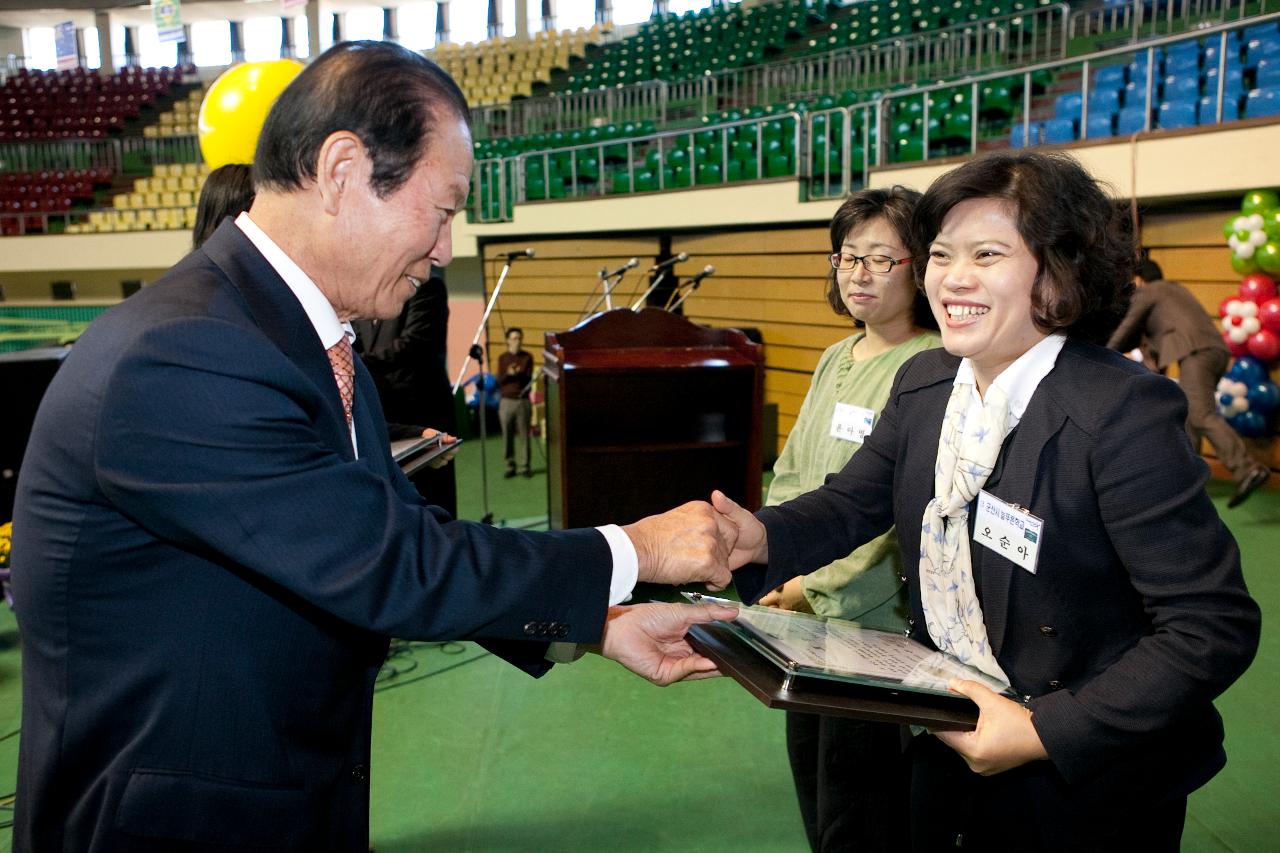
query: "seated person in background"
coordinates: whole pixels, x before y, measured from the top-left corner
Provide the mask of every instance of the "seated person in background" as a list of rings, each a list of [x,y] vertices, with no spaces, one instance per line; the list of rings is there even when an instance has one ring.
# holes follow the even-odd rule
[[[1270,470],[1250,456],[1240,436],[1217,411],[1216,386],[1229,365],[1230,353],[1210,317],[1193,294],[1177,282],[1164,280],[1161,268],[1154,261],[1144,260],[1134,278],[1136,289],[1124,318],[1109,340],[1108,347],[1124,352],[1141,345],[1143,352],[1161,372],[1175,362],[1179,369],[1179,384],[1189,401],[1186,428],[1197,450],[1203,437],[1208,439],[1219,459],[1228,470],[1237,485],[1227,507],[1236,507],[1269,478]]]
[[[908,248],[911,216],[920,193],[900,187],[858,191],[840,206],[830,224],[832,250],[826,297],[835,314],[850,317],[859,330],[828,348],[822,355],[797,420],[776,463],[766,505],[777,505],[818,488],[827,476],[842,469],[861,446],[889,396],[891,382],[903,363],[917,353],[942,343],[926,298],[916,284]],[[808,839],[813,850],[895,850],[903,848],[907,817],[907,773],[898,725],[788,711],[786,717],[788,753]],[[896,539],[891,531],[807,576],[794,578],[761,600],[762,604],[857,621],[867,626],[900,632],[906,630],[908,605]]]
[[[922,352],[903,365],[875,428],[846,466],[816,490],[752,516],[718,491],[712,501],[738,528],[730,564],[744,602],[848,554],[895,525],[911,600],[911,636],[1010,684],[1022,701],[1008,699],[972,680],[954,680],[949,687],[978,704],[976,731],[917,732],[906,749],[912,770],[909,830],[914,850],[1178,851],[1189,795],[1225,766],[1223,723],[1212,701],[1247,669],[1257,650],[1261,613],[1245,587],[1238,546],[1205,492],[1207,468],[1185,437],[1186,398],[1174,385],[1102,346],[1123,315],[1132,289],[1133,256],[1120,213],[1093,178],[1068,156],[1022,151],[981,156],[937,178],[916,206],[911,244],[946,349]],[[1038,535],[1002,543],[999,524],[1016,522]]]
[[[196,220],[193,229],[193,248],[200,248],[214,232],[226,217],[234,218],[251,207],[255,196],[252,180],[251,166],[244,164],[228,164],[215,169],[206,177],[198,199]]]

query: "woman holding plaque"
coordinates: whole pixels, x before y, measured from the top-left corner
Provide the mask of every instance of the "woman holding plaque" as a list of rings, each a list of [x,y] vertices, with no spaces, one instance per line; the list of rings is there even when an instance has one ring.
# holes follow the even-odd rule
[[[912,212],[921,194],[902,187],[863,190],[846,199],[830,223],[831,249],[826,299],[835,314],[851,318],[858,331],[829,347],[821,356],[799,414],[775,466],[766,505],[777,505],[819,487],[828,475],[841,470],[859,448],[887,400],[894,376],[903,363],[919,352],[940,345],[937,326],[924,295],[915,284],[908,247]],[[907,804],[906,771],[898,725],[788,711],[786,721],[788,754],[807,836],[813,851],[901,849],[906,834]],[[891,530],[807,576],[794,578],[762,599],[761,604],[855,621],[871,627],[900,632],[907,627],[907,603],[896,539]]]
[[[716,507],[739,527],[733,561],[744,601],[848,553],[896,523],[911,597],[911,635],[1011,685],[1023,702],[1009,700],[971,681],[953,681],[951,688],[975,701],[981,714],[975,732],[916,733],[906,751],[912,768],[910,833],[914,850],[1178,850],[1188,796],[1225,765],[1222,722],[1211,702],[1247,668],[1257,648],[1260,615],[1243,582],[1238,547],[1204,491],[1208,470],[1185,437],[1186,398],[1175,385],[1099,345],[1125,311],[1134,261],[1119,213],[1089,174],[1068,156],[1013,151],[976,159],[938,178],[916,207],[912,249],[946,348],[922,353],[903,366],[876,427],[846,467],[817,490],[752,516],[716,492]]]

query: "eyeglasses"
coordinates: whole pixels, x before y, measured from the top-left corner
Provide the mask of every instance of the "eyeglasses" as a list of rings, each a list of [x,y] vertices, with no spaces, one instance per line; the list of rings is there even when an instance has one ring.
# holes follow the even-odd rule
[[[911,257],[896,259],[883,255],[856,256],[843,253],[833,253],[827,257],[832,268],[841,271],[853,271],[860,262],[869,273],[878,274],[887,274],[896,266],[910,261]]]

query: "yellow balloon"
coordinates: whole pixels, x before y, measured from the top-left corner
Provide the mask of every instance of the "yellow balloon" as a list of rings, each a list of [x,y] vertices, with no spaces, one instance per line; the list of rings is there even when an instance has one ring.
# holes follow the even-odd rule
[[[251,164],[257,141],[269,110],[281,92],[304,68],[298,61],[283,59],[272,61],[239,64],[228,69],[210,87],[200,108],[198,119],[199,142],[204,159],[211,169],[232,163]]]

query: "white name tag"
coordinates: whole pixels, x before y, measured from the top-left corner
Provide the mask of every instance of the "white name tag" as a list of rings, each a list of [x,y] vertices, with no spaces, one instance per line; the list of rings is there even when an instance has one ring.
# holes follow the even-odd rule
[[[832,418],[830,432],[831,437],[843,440],[862,443],[871,431],[874,424],[875,416],[874,410],[845,403],[836,402]]]
[[[981,489],[978,498],[977,516],[975,521],[974,540],[1032,573],[1036,574],[1038,553],[1042,538],[1043,521],[1016,505],[1007,503]]]

